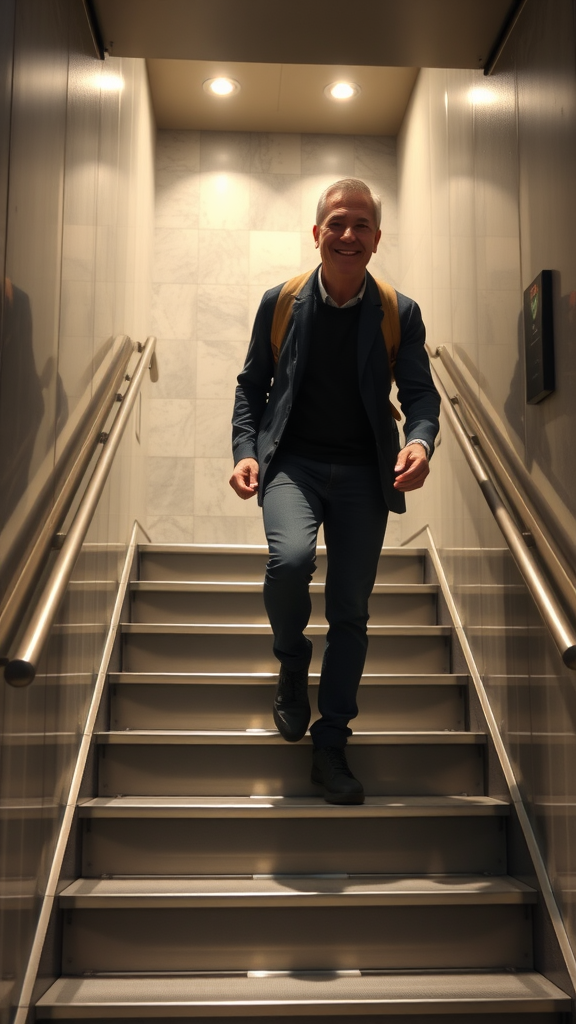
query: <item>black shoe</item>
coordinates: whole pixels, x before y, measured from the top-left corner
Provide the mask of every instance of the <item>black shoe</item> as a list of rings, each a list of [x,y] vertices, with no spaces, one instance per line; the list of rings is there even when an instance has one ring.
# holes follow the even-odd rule
[[[283,665],[280,670],[277,687],[273,704],[273,716],[276,727],[284,739],[290,742],[297,742],[303,738],[310,722],[311,710],[308,695],[308,667],[290,672]]]
[[[362,784],[355,778],[349,769],[344,748],[340,747],[314,748],[311,781],[323,787],[323,795],[327,802],[338,804],[360,804],[364,802],[364,792]]]

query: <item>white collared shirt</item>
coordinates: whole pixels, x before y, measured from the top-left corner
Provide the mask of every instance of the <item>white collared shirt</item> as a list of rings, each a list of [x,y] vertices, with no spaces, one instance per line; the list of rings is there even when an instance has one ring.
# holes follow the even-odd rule
[[[353,306],[357,304],[362,300],[366,287],[366,276],[365,274],[364,282],[358,294],[349,300],[341,306],[336,303],[327,292],[322,282],[321,271],[321,266],[318,270],[318,283],[321,296],[323,302],[336,308],[345,309]]]

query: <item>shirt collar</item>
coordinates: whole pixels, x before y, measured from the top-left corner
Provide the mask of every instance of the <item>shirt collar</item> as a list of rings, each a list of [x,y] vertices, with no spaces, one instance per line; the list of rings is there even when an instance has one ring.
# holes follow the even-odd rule
[[[365,276],[363,284],[360,290],[356,295],[341,306],[336,303],[327,292],[323,285],[321,275],[321,265],[318,270],[317,277],[319,289],[322,300],[325,304],[332,306],[336,308],[345,309],[353,306],[357,304],[362,300],[366,287],[366,274]]]

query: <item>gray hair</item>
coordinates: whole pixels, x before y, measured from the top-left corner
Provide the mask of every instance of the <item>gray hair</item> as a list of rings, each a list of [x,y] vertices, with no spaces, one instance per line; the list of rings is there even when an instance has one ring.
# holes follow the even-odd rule
[[[319,199],[316,212],[316,224],[321,225],[325,219],[327,206],[329,199],[333,193],[338,193],[347,199],[355,195],[361,195],[372,203],[376,228],[380,229],[381,217],[381,198],[371,190],[367,184],[360,179],[354,178],[345,178],[337,181],[327,187],[322,193]]]

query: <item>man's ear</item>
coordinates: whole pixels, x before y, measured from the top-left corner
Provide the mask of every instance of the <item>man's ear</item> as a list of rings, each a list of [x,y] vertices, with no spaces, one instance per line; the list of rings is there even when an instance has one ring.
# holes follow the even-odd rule
[[[315,243],[315,247],[318,248],[319,246],[319,229],[318,225],[314,225],[312,231],[313,229],[313,235]]]
[[[382,233],[380,229],[376,233],[374,242],[373,253],[376,253],[381,236]]]

